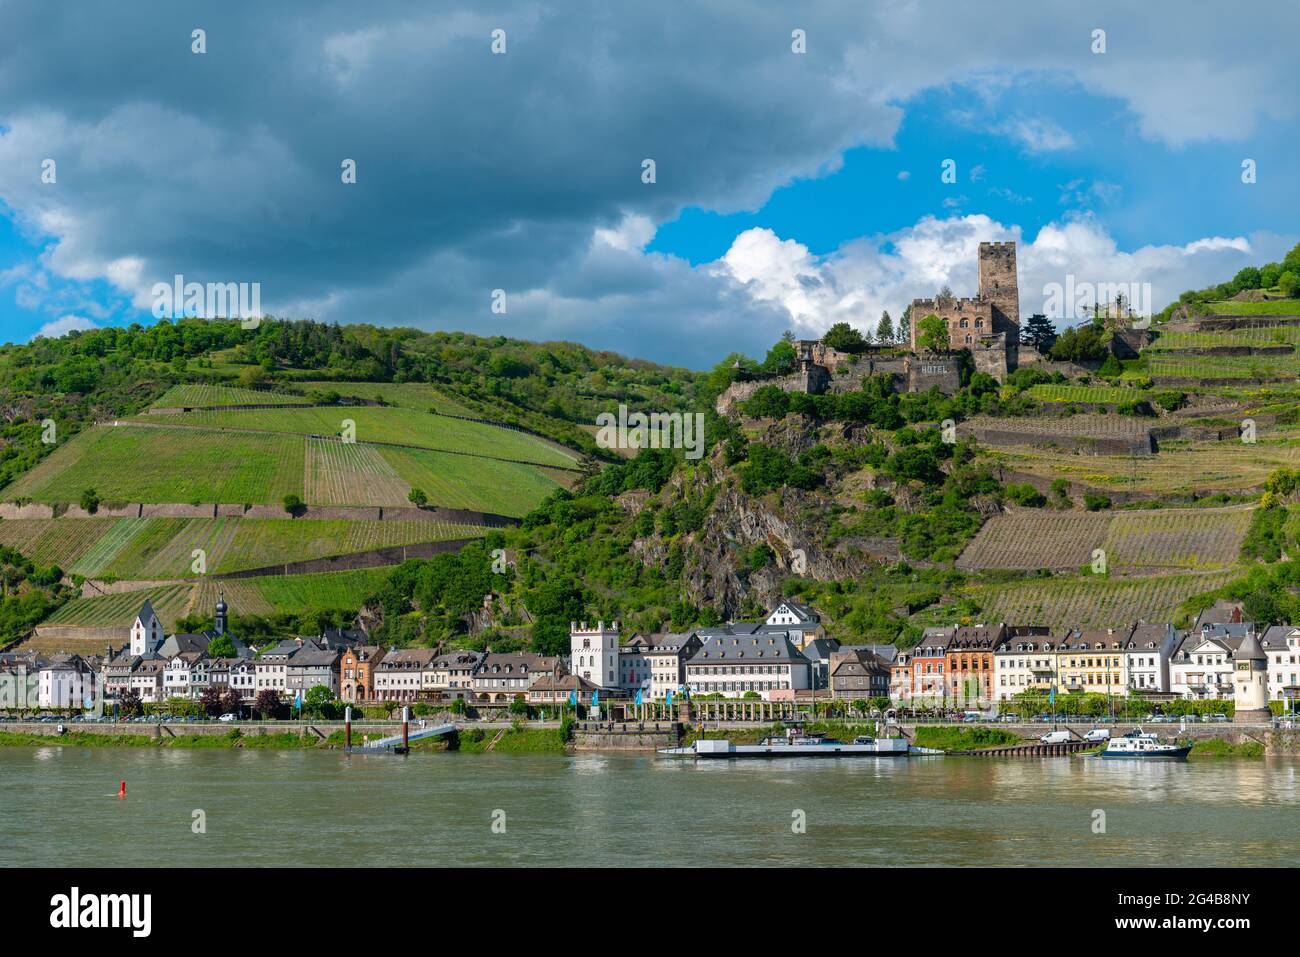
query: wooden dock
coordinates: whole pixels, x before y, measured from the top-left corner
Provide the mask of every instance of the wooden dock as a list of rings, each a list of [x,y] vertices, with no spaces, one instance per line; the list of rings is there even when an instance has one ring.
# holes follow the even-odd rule
[[[1049,744],[1038,742],[1009,746],[946,752],[951,756],[1008,757],[1041,757],[1064,756],[1104,746],[1104,742],[1076,741]]]

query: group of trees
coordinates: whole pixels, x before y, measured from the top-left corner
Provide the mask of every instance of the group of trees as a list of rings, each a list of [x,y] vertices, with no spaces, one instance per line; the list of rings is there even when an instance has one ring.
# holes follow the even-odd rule
[[[850,354],[858,354],[866,351],[873,342],[882,345],[892,345],[906,339],[902,326],[896,328],[889,312],[884,310],[873,332],[869,328],[863,333],[846,322],[838,322],[832,325],[822,337],[821,342],[825,345],[838,351]]]

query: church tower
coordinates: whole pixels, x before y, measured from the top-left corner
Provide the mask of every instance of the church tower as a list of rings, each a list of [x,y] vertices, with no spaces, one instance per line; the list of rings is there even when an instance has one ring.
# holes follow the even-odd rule
[[[215,611],[215,632],[219,635],[224,635],[227,630],[228,607],[224,600],[224,589],[219,589],[219,595]]]
[[[1234,723],[1263,723],[1271,720],[1271,712],[1268,707],[1267,668],[1267,658],[1252,631],[1242,641],[1233,656],[1233,673],[1235,716]]]

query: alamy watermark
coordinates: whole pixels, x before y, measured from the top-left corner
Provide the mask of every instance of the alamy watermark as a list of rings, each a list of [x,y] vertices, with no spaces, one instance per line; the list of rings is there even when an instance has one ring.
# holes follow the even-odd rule
[[[597,431],[596,442],[601,449],[656,449],[669,448],[686,450],[685,457],[692,461],[702,457],[704,449],[704,413],[629,413],[626,405],[620,403],[617,416],[611,412],[600,413],[596,418]]]
[[[1150,282],[1130,282],[1126,283],[1077,281],[1073,274],[1067,274],[1064,284],[1052,282],[1043,286],[1044,303],[1042,312],[1049,317],[1059,319],[1086,319],[1098,314],[1114,318],[1151,317],[1153,296]]]
[[[158,282],[151,289],[153,300],[152,314],[156,319],[203,318],[239,318],[244,328],[256,328],[261,316],[260,282],[211,282],[207,283],[187,282],[182,274],[175,274],[172,283]]]

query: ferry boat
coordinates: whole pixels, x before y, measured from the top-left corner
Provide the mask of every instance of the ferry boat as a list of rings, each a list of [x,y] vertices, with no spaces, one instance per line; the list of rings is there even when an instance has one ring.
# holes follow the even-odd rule
[[[755,745],[735,744],[725,739],[700,739],[686,747],[658,749],[661,754],[700,758],[860,757],[905,756],[910,752],[905,738],[876,738],[858,735],[850,744],[818,733],[807,733],[790,728],[785,735],[769,735]]]
[[[1157,735],[1143,732],[1140,728],[1125,735],[1110,739],[1100,755],[1104,758],[1145,759],[1177,759],[1186,758],[1192,746],[1161,743]]]

